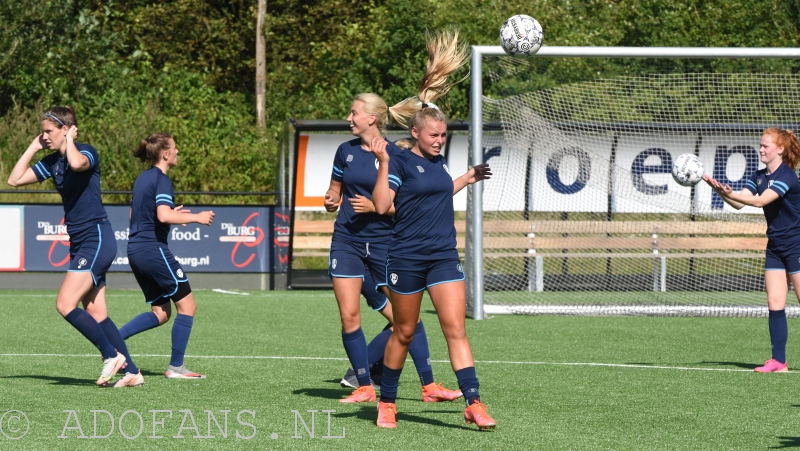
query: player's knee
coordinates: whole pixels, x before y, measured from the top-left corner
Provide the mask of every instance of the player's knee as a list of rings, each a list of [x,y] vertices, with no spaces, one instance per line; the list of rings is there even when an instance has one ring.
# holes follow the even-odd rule
[[[396,335],[398,340],[404,345],[410,344],[414,336],[414,333],[416,328],[416,324],[412,324],[408,325],[404,324],[395,324],[393,328],[392,336]]]

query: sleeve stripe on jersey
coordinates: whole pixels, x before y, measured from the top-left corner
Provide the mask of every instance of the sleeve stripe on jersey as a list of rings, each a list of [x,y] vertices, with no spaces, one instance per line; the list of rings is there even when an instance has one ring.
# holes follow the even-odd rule
[[[747,180],[747,185],[753,192],[757,192],[757,188],[755,183],[751,180]]]
[[[773,182],[772,188],[779,192],[783,195],[784,194],[788,191],[788,185],[785,183],[777,180]]]
[[[333,168],[333,173],[335,176],[342,177],[343,175],[343,170],[335,166]]]
[[[89,151],[81,151],[80,153],[84,155],[88,158],[90,162],[90,166],[93,167],[95,166],[95,162],[94,158]]]
[[[52,176],[52,175],[47,169],[45,165],[40,161],[41,162],[37,162],[34,166],[34,169],[38,171],[43,178],[48,178]]]
[[[400,178],[394,175],[390,174],[389,177],[389,184],[395,186],[399,188],[402,184],[402,182]]]
[[[167,202],[172,203],[173,201],[172,197],[170,195],[164,194],[158,194],[155,199],[157,203],[160,202]]]

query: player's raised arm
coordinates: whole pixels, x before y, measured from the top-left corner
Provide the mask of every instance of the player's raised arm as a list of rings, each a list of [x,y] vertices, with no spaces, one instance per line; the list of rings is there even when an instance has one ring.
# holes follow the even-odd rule
[[[378,214],[386,215],[393,206],[394,196],[394,191],[389,188],[389,169],[390,157],[386,150],[387,146],[387,142],[382,138],[373,140],[371,144],[371,150],[378,160],[379,164],[375,186],[372,193],[372,201]]]

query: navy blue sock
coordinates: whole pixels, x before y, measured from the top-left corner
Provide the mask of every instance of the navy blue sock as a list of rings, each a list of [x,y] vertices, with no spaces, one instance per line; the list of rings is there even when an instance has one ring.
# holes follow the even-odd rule
[[[466,367],[455,372],[458,382],[459,387],[465,398],[467,405],[468,406],[479,400],[480,402],[479,389],[479,384],[474,367]]]
[[[177,314],[174,321],[172,331],[172,353],[170,363],[170,365],[178,367],[183,365],[186,350],[193,323],[193,317],[188,315]]]
[[[121,327],[119,330],[120,335],[125,339],[142,332],[157,327],[159,323],[157,315],[151,311],[140,314]]]
[[[384,330],[374,337],[367,346],[368,362],[370,366],[378,362],[382,361],[387,343],[392,333],[391,325],[387,325]]]
[[[342,332],[342,339],[345,350],[360,386],[364,386],[371,385],[368,368],[369,366],[367,356],[367,344],[361,327],[351,333]]]
[[[117,352],[109,341],[102,329],[95,319],[86,311],[79,308],[75,308],[68,314],[64,318],[93,344],[101,352],[103,359],[111,358],[116,356]]]
[[[433,374],[430,357],[428,342],[424,327],[422,321],[419,321],[416,326],[412,341],[409,345],[408,351],[412,358],[414,363],[422,385],[424,386],[434,382]]]
[[[109,316],[107,318],[99,323],[100,326],[111,344],[117,351],[125,356],[127,364],[124,372],[138,374],[139,370],[134,363],[129,353],[125,342],[116,326]]]
[[[402,370],[402,368],[398,369],[392,369],[384,365],[382,375],[380,395],[380,402],[395,403],[397,395],[399,380]]]
[[[786,347],[788,336],[788,328],[785,310],[769,310],[769,329],[772,348],[772,358],[782,363],[786,363]]]

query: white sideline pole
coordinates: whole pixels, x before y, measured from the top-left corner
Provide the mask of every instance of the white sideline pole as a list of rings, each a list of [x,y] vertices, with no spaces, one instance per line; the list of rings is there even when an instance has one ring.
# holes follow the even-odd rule
[[[472,185],[472,262],[472,287],[473,319],[478,320],[484,319],[483,300],[483,210],[482,201],[483,181]],[[471,117],[469,125],[472,160],[470,166],[478,165],[483,163],[482,128],[483,123],[482,114],[482,54],[479,49],[484,46],[472,46],[471,75],[470,113]]]

